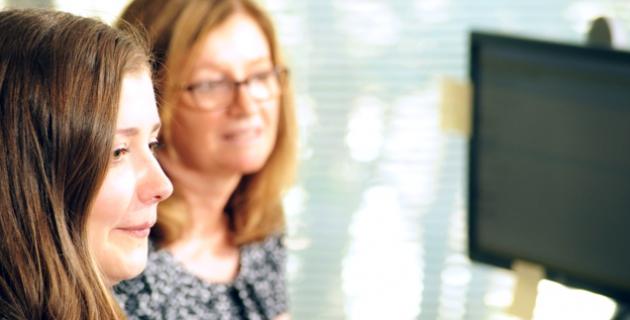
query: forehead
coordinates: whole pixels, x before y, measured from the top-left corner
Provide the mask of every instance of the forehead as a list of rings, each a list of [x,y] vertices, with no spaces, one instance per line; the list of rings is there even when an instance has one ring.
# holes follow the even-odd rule
[[[265,35],[257,22],[250,16],[243,13],[237,13],[232,15],[220,25],[209,33],[200,41],[198,49],[199,50],[193,67],[203,67],[204,65],[225,66],[237,66],[265,59],[271,61],[269,44]]]
[[[120,102],[117,121],[117,128],[130,128],[135,127],[150,126],[159,121],[159,116],[157,112],[156,103],[151,79],[148,69],[127,74],[123,77],[121,97]]]

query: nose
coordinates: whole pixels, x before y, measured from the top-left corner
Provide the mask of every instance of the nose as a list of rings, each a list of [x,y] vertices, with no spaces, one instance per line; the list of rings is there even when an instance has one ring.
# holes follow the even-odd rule
[[[173,185],[162,169],[156,158],[152,155],[148,155],[147,158],[143,165],[144,169],[142,172],[138,186],[138,196],[143,203],[150,204],[157,203],[166,199],[173,193]]]
[[[247,91],[248,89],[246,84],[241,84],[234,89],[235,98],[234,96],[232,107],[231,105],[228,111],[229,114],[235,116],[248,116],[255,113],[258,107],[257,102],[252,99]]]

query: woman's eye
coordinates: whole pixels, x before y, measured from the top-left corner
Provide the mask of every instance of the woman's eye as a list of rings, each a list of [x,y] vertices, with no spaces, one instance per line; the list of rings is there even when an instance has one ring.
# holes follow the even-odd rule
[[[219,80],[217,81],[207,81],[201,82],[194,86],[194,89],[200,92],[213,92],[222,90],[226,87],[229,87],[230,85],[229,81],[225,80]]]
[[[129,149],[125,147],[121,147],[114,150],[112,154],[112,160],[115,161],[119,161],[123,156],[129,152]]]
[[[162,143],[158,141],[154,141],[154,142],[149,143],[149,147],[151,151],[155,154],[156,154],[159,149],[163,147],[163,143]]]
[[[267,71],[255,73],[249,77],[253,81],[265,82],[273,74],[273,70],[269,70],[271,71]]]

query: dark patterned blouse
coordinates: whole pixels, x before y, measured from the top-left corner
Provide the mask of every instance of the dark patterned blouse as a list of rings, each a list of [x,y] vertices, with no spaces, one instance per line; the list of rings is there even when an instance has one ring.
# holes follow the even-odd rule
[[[222,284],[210,283],[190,273],[167,251],[150,249],[147,267],[143,273],[135,278],[121,283],[114,288],[116,297],[130,319],[271,319],[288,311],[285,272],[286,252],[280,236],[271,236],[263,241],[242,246],[240,250],[240,267],[238,275],[232,283]]]

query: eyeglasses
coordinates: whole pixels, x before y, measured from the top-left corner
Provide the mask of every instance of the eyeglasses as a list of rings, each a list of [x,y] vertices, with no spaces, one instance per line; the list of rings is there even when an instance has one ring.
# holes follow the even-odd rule
[[[281,67],[275,67],[269,70],[255,73],[243,80],[237,81],[227,78],[219,80],[212,80],[196,82],[182,87],[182,89],[190,93],[193,99],[195,104],[194,108],[204,111],[215,111],[228,109],[234,101],[237,91],[240,86],[244,86],[248,95],[254,100],[258,102],[265,102],[277,97],[281,89],[281,84],[288,74],[288,69]]]

